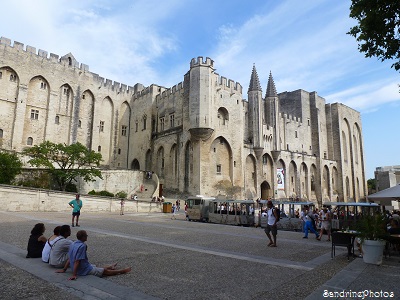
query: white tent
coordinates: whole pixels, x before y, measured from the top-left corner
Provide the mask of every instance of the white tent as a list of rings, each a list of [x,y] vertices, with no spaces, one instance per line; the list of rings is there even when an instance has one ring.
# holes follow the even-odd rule
[[[389,188],[367,196],[368,200],[382,205],[389,206],[394,206],[392,202],[396,202],[400,201],[400,185],[396,185],[396,186]]]

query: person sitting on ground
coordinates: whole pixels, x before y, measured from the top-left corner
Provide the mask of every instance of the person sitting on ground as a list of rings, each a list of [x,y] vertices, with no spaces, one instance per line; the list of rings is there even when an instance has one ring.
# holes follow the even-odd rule
[[[116,264],[99,268],[89,263],[87,255],[87,247],[86,242],[88,236],[86,230],[81,230],[76,233],[77,239],[70,247],[69,250],[70,266],[74,274],[68,280],[75,280],[79,274],[79,276],[94,275],[99,277],[106,276],[110,276],[128,273],[131,271],[131,267],[123,269],[115,269]],[[64,267],[65,268],[56,272],[60,273],[64,272],[68,269]]]
[[[58,237],[60,236],[60,232],[61,226],[56,226],[53,231],[53,235],[49,237],[46,242],[42,252],[42,261],[48,264],[50,256],[50,251],[54,243],[54,240]]]
[[[62,268],[66,266],[64,265],[68,265],[68,255],[69,247],[73,242],[72,240],[68,239],[67,239],[71,234],[71,229],[69,225],[62,225],[60,229],[60,236],[55,238],[53,241],[54,241],[53,245],[50,252],[50,256],[49,263],[52,267],[57,268]]]
[[[28,242],[27,251],[28,252],[26,258],[39,258],[42,256],[42,252],[44,247],[47,240],[45,236],[43,235],[45,231],[45,227],[43,223],[37,223],[31,231],[31,234]]]

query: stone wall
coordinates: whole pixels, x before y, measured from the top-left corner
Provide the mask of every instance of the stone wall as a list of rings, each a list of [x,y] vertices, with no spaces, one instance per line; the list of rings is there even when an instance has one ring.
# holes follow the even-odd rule
[[[65,212],[72,211],[68,203],[75,198],[75,194],[71,193],[65,193],[56,191],[24,188],[1,185],[0,188],[0,206],[2,211],[25,212],[31,211],[40,212]],[[114,198],[86,195],[81,195],[81,199],[83,202],[82,212],[108,212],[112,213],[120,211],[120,199]],[[141,212],[145,213],[156,212],[162,212],[162,203],[143,201],[135,201],[127,200],[125,203],[125,213],[134,212]]]

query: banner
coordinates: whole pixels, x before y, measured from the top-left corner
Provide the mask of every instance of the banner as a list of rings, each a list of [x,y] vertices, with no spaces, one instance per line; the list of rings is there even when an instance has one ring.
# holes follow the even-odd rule
[[[277,171],[277,189],[280,190],[284,190],[284,169],[282,168],[278,168]]]

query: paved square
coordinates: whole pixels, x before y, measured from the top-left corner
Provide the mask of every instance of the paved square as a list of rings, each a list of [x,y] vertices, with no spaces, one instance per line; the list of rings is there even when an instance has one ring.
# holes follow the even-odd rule
[[[395,298],[400,296],[400,257],[393,256],[385,260],[382,266],[368,265],[358,258],[347,261],[344,248],[338,251],[334,260],[330,259],[331,243],[310,238],[305,240],[300,232],[278,231],[278,248],[267,248],[267,239],[262,228],[241,227],[185,221],[182,212],[173,220],[170,214],[155,213],[151,214],[130,213],[123,215],[108,213],[82,213],[80,228],[72,228],[72,239],[76,239],[76,232],[81,228],[88,232],[88,254],[90,262],[99,266],[115,262],[121,267],[132,266],[132,273],[100,279],[92,276],[80,277],[74,283],[66,279],[72,274],[59,274],[38,259],[25,259],[26,247],[30,231],[35,223],[44,222],[46,227],[45,235],[49,236],[56,225],[71,224],[70,213],[10,212],[0,212],[0,246],[2,271],[0,279],[4,287],[0,293],[2,299],[10,298],[10,291],[23,279],[25,289],[16,289],[20,295],[43,294],[43,299],[52,299],[57,292],[64,299],[110,299],[277,299],[324,299],[323,291],[364,290],[394,292]],[[14,276],[16,282],[4,281],[8,272]],[[49,289],[38,289],[37,286],[45,286]]]

